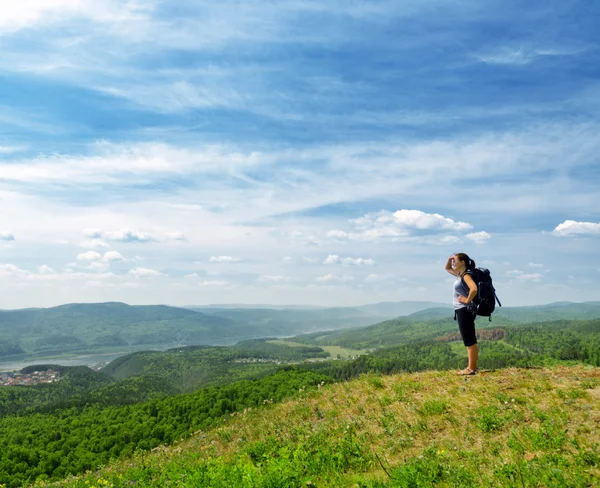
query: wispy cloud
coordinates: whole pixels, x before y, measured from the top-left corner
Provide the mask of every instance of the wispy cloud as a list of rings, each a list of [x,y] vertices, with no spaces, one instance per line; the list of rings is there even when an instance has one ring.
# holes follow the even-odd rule
[[[210,262],[215,263],[229,263],[238,262],[242,260],[239,258],[234,257],[230,256],[214,256],[209,259]]]
[[[585,49],[579,48],[565,49],[564,47],[558,48],[525,47],[521,46],[516,48],[507,47],[503,47],[490,52],[480,53],[475,57],[480,61],[488,64],[509,65],[527,65],[534,62],[537,58],[571,56],[585,52]]]
[[[167,0],[27,0],[5,6],[0,21],[2,44],[0,91],[4,100],[0,110],[0,250],[6,265],[0,275],[6,293],[0,300],[11,306],[74,300],[170,301],[181,304],[224,301],[223,289],[236,301],[339,303],[396,300],[422,293],[424,297],[447,297],[440,258],[460,249],[478,261],[494,262],[494,275],[511,281],[506,294],[515,302],[592,297],[598,286],[574,286],[550,298],[548,289],[566,272],[578,278],[587,273],[598,233],[599,92],[589,68],[598,64],[597,5],[580,6],[552,0],[548,4],[506,9],[503,3],[452,0],[355,2],[314,0],[190,2]],[[552,271],[530,264],[552,262]]]

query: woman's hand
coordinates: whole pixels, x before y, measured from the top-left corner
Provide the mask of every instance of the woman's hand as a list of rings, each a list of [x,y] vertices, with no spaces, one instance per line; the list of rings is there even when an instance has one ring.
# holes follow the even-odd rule
[[[457,272],[454,268],[456,256],[455,254],[454,254],[449,257],[448,256],[447,262],[445,266],[446,271],[447,271],[451,274],[456,276]]]
[[[467,304],[471,303],[469,299],[468,301],[468,298],[461,295],[459,295],[457,299],[459,303]]]

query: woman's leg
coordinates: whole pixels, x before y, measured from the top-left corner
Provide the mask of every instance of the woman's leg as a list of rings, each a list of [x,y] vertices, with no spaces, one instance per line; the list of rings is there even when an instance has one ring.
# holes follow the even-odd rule
[[[463,308],[456,310],[456,315],[461,336],[464,344],[467,348],[468,362],[468,368],[458,373],[460,374],[472,374],[477,370],[478,356],[478,348],[475,327],[475,315],[465,308]]]
[[[472,345],[467,347],[468,359],[468,368],[472,371],[476,371],[477,369],[478,355],[478,344],[476,343]]]

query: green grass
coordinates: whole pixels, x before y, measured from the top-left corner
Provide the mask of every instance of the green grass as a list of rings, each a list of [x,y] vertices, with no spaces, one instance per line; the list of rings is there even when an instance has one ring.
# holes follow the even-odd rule
[[[166,487],[171,486],[208,487],[426,487],[430,486],[529,487],[595,486],[600,476],[600,436],[598,430],[600,415],[600,369],[591,367],[574,366],[537,369],[506,369],[469,377],[460,377],[451,372],[430,372],[384,376],[370,374],[353,381],[326,386],[285,403],[242,412],[212,431],[198,433],[189,439],[173,446],[160,448],[151,453],[139,453],[96,472],[58,482],[57,487]]]
[[[368,352],[366,349],[362,350],[351,349],[338,346],[327,346],[319,345],[320,348],[329,353],[332,358],[348,359],[362,355]],[[291,341],[281,340],[269,340],[265,343],[273,344],[284,345],[291,347],[306,347],[306,344]]]

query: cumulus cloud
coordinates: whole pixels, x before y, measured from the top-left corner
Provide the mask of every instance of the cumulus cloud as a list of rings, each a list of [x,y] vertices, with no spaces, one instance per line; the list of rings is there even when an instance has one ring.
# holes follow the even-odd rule
[[[137,278],[150,277],[160,276],[163,274],[153,269],[139,267],[129,271],[129,274]]]
[[[479,231],[481,232],[470,233],[465,235],[465,239],[466,238],[479,244],[482,243],[491,238],[491,234],[488,233],[484,231]]]
[[[137,231],[130,229],[122,229],[115,231],[103,231],[99,229],[84,229],[83,234],[92,240],[85,242],[93,244],[91,247],[105,247],[108,245],[102,240],[106,240],[120,242],[137,242],[139,243],[155,241],[157,240],[154,236],[148,233]],[[170,238],[169,233],[166,238]]]
[[[77,256],[77,260],[82,261],[93,261],[100,260],[102,257],[98,252],[94,251],[89,251],[87,252],[78,254]]]
[[[402,209],[392,212],[383,210],[378,212],[366,214],[362,217],[348,220],[356,228],[352,233],[341,230],[332,230],[326,233],[329,237],[371,241],[386,238],[396,239],[419,235],[436,234],[448,232],[458,232],[471,230],[473,226],[468,223],[454,220],[437,213],[426,213],[419,210]]]
[[[366,265],[370,266],[375,264],[374,260],[367,258],[355,258],[347,257],[343,258],[337,255],[330,254],[324,261],[323,264],[340,264],[346,266],[359,266]]]
[[[572,220],[567,220],[560,224],[553,230],[553,234],[560,236],[583,235],[600,235],[600,223],[586,222],[580,222]]]
[[[3,264],[0,264],[0,274],[8,275],[29,273],[29,271],[24,270],[15,265],[7,263]]]
[[[224,263],[225,262],[238,262],[242,259],[229,256],[212,256],[209,261],[212,262]]]
[[[125,261],[125,259],[119,252],[115,251],[107,251],[102,258],[103,262],[121,261]]]
[[[534,268],[543,268],[544,266],[543,264],[530,262],[527,265],[527,267]]]
[[[109,240],[113,241],[126,242],[146,242],[155,241],[156,239],[148,233],[135,231],[127,229],[122,229],[122,230],[104,233],[104,237]]]
[[[55,272],[50,266],[46,265],[43,265],[39,267],[39,273],[42,274],[55,274]]]
[[[13,234],[8,232],[0,232],[0,241],[14,241],[15,239]]]

